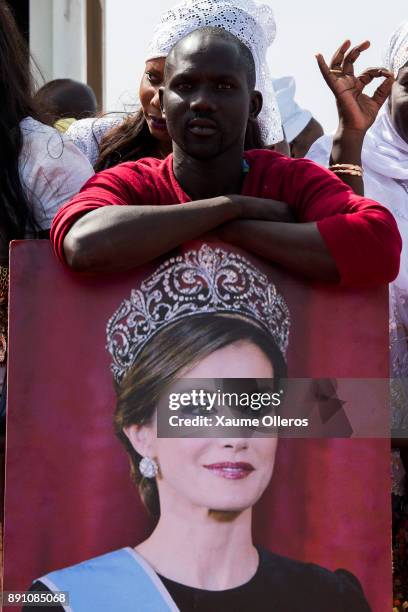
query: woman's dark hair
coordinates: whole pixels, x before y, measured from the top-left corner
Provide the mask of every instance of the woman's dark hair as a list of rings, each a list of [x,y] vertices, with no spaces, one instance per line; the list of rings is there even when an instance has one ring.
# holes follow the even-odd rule
[[[137,358],[136,362],[116,388],[117,400],[114,422],[115,432],[127,450],[130,461],[132,478],[138,487],[142,500],[152,515],[158,517],[160,513],[158,490],[154,479],[143,478],[138,468],[141,457],[134,449],[123,430],[129,426],[149,423],[153,417],[159,399],[181,371],[192,366],[215,351],[236,342],[248,341],[260,348],[270,361],[274,370],[274,387],[279,388],[279,381],[286,376],[286,364],[284,358],[269,333],[250,321],[241,317],[219,314],[204,314],[185,318],[167,327],[151,339]]]
[[[38,118],[38,114],[35,108],[33,100],[33,86],[30,68],[28,47],[18,29],[13,16],[6,2],[0,2],[0,98],[1,102],[0,117],[0,261],[7,262],[8,244],[13,239],[23,238],[28,229],[35,230],[35,224],[19,176],[19,157],[22,145],[22,137],[19,125],[22,119],[28,116]]]
[[[157,152],[157,141],[151,134],[144,116],[142,108],[138,112],[129,115],[120,125],[113,128],[105,134],[99,146],[99,156],[95,165],[95,171],[100,171],[115,166],[120,163],[127,161],[136,161],[141,158],[154,156]]]

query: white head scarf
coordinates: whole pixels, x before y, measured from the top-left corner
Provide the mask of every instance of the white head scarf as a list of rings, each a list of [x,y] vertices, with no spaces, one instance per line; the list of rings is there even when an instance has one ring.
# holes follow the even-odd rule
[[[271,8],[266,5],[258,5],[252,0],[183,0],[163,14],[150,42],[146,61],[158,57],[166,57],[176,43],[194,30],[205,27],[217,27],[222,28],[234,35],[249,48],[254,58],[256,74],[256,89],[262,93],[263,99],[263,107],[259,116],[259,123],[263,139],[266,144],[272,144],[283,140],[283,136],[279,111],[266,58],[266,51],[276,37],[276,25]]]
[[[364,167],[374,172],[384,180],[389,179],[396,181],[408,188],[408,143],[403,140],[396,130],[391,119],[388,102],[386,102],[380,112],[375,122],[365,136],[362,159]],[[399,71],[408,61],[408,20],[404,20],[392,34],[387,45],[384,58],[386,67],[397,77]],[[396,217],[403,215],[408,221],[408,192],[405,193],[400,203],[396,195],[394,202],[388,204]]]
[[[300,107],[295,100],[296,84],[295,79],[290,76],[285,76],[277,79],[273,79],[273,85],[276,95],[286,140],[290,143],[303,131],[312,118],[311,112]]]
[[[390,37],[385,52],[384,61],[386,68],[393,72],[396,78],[399,71],[408,61],[408,20],[404,20],[397,28]]]

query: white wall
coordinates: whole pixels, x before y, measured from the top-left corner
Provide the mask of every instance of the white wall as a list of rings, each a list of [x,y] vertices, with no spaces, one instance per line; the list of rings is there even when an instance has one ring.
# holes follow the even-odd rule
[[[45,81],[57,78],[70,78],[86,82],[86,0],[30,0],[30,49],[33,56],[40,69]],[[37,77],[37,80],[41,86],[41,79]]]
[[[317,51],[329,57],[344,39],[349,38],[356,44],[366,39],[371,40],[372,46],[358,62],[360,68],[381,64],[382,51],[387,38],[399,22],[408,17],[407,0],[392,0],[385,5],[374,5],[370,0],[344,0],[340,3],[333,3],[326,0],[265,0],[274,10],[277,23],[278,34],[269,56],[271,71],[274,76],[293,75],[297,82],[297,101],[312,111],[328,132],[336,127],[336,111],[331,94],[319,73],[314,56]],[[148,3],[137,0],[106,0],[106,37],[105,110],[122,110],[124,105],[137,102],[137,91],[149,37],[161,13],[174,4],[176,0],[152,0]]]

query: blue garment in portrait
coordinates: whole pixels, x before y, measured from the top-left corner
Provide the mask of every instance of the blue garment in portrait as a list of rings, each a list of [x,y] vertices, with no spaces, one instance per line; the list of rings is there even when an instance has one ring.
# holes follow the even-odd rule
[[[63,607],[68,612],[89,612],[94,610],[100,612],[111,612],[117,610],[121,612],[134,612],[138,610],[145,612],[179,612],[177,608],[163,584],[157,575],[139,555],[132,548],[126,547],[61,570],[54,571],[40,578],[40,581],[54,593],[64,591],[69,592],[69,605]]]
[[[128,547],[49,574],[33,582],[30,592],[44,593],[69,591],[70,604],[65,606],[58,604],[52,609],[61,612],[192,612],[222,612],[226,611],[243,612],[334,612],[372,612],[359,582],[350,572],[340,569],[333,572],[317,565],[298,561],[277,555],[258,547],[259,563],[256,573],[248,582],[225,590],[206,590],[176,582],[159,574],[132,548]],[[43,605],[35,608],[40,612],[49,612],[49,608]],[[30,606],[24,606],[22,612],[31,612]]]

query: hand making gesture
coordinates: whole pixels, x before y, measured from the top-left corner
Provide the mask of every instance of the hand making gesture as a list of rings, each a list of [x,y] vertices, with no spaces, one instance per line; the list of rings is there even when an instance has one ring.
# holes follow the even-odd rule
[[[349,50],[352,43],[347,39],[334,54],[329,66],[321,54],[317,54],[316,58],[323,77],[335,96],[339,115],[340,124],[342,128],[348,130],[366,132],[374,122],[381,107],[389,95],[394,79],[393,74],[384,68],[368,68],[359,76],[354,75],[354,63],[363,51],[369,48],[371,42],[365,41]],[[363,92],[364,88],[375,79],[381,77],[386,77],[371,97]]]

